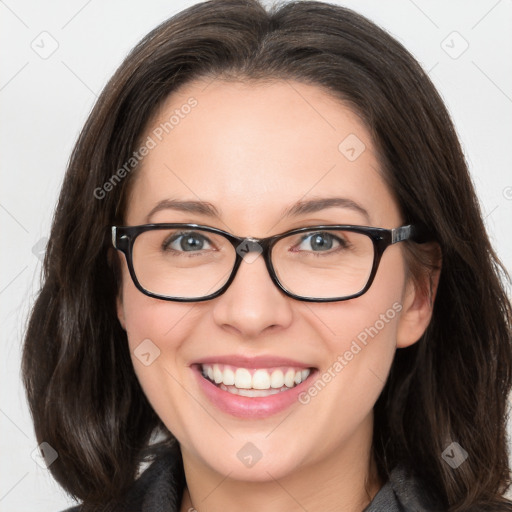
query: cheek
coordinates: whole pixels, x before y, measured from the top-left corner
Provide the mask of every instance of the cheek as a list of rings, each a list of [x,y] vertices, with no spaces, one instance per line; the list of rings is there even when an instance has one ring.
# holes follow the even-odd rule
[[[403,307],[402,303],[404,284],[403,262],[397,250],[382,260],[378,273],[370,289],[363,295],[355,299],[340,303],[308,304],[310,324],[321,337],[325,350],[329,357],[325,362],[313,390],[311,387],[304,399],[305,403],[321,392],[325,400],[329,394],[329,399],[343,410],[357,411],[364,415],[372,408],[386,381],[396,350],[397,332]],[[329,387],[327,393],[322,390]]]
[[[193,324],[191,320],[194,316],[194,304],[179,303],[154,299],[145,295],[136,288],[128,274],[128,281],[124,275],[122,299],[122,307],[130,352],[135,372],[143,388],[147,394],[151,394],[151,388],[155,386],[157,380],[162,378],[161,372],[169,371],[179,363],[179,351],[182,341],[186,337]]]
[[[152,299],[144,295],[134,287],[127,286],[124,291],[124,307],[128,340],[133,367],[138,380],[151,406],[169,429],[179,439],[184,439],[186,430],[186,419],[190,413],[190,398],[186,383],[186,379],[190,370],[187,366],[183,350],[184,341],[191,338],[199,309],[196,304],[176,303]]]
[[[138,358],[141,349],[140,344],[146,343],[149,347],[152,342],[155,346],[154,351],[159,353],[159,360],[168,359],[174,359],[180,344],[180,340],[185,337],[190,325],[190,319],[193,315],[194,305],[190,304],[164,301],[145,296],[133,286],[126,286],[123,293],[123,307],[127,334],[132,358]]]

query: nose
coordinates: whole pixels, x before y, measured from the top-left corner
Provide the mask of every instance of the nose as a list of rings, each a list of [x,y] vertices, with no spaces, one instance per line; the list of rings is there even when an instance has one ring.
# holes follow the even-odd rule
[[[240,336],[247,338],[253,338],[259,336],[263,331],[289,327],[292,320],[291,298],[287,297],[272,281],[265,264],[264,259],[261,254],[253,260],[247,258],[243,260],[233,281],[225,293],[213,300],[214,304],[213,316],[216,324],[224,329],[235,331]]]

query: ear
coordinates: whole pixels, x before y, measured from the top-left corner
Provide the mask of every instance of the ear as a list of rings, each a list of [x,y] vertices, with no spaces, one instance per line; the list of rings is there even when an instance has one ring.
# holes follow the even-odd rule
[[[442,261],[440,248],[438,244],[432,243],[429,248],[424,247],[432,256],[430,259],[435,268],[427,269],[418,276],[418,283],[410,275],[406,283],[402,302],[403,306],[399,321],[397,333],[397,348],[404,348],[412,345],[418,341],[424,333],[428,326],[432,318],[434,303],[438,287],[441,270]]]

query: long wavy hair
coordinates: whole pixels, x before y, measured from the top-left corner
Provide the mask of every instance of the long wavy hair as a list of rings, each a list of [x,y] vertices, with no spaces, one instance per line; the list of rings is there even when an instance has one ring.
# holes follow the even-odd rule
[[[267,9],[256,0],[212,0],[189,7],[158,26],[133,49],[105,87],[78,138],[68,166],[54,217],[44,262],[41,288],[29,317],[24,345],[22,371],[38,442],[48,442],[60,455],[49,469],[65,490],[88,507],[114,503],[133,485],[142,462],[157,450],[151,435],[163,431],[162,446],[176,441],[149,405],[133,370],[126,334],[117,320],[115,301],[119,288],[117,258],[109,260],[111,224],[122,223],[127,194],[138,166],[108,188],[103,186],[133,155],[152,116],[169,94],[184,84],[198,78],[233,80],[293,80],[321,87],[354,110],[365,123],[375,142],[382,171],[407,223],[422,223],[429,227],[442,251],[442,269],[431,322],[421,339],[411,347],[397,350],[387,382],[375,406],[373,451],[380,475],[384,480],[398,463],[413,469],[441,499],[448,511],[512,510],[512,505],[502,497],[509,485],[509,466],[506,439],[507,397],[511,384],[511,306],[503,285],[509,277],[490,244],[461,147],[445,105],[430,80],[411,54],[384,30],[347,8],[315,1],[292,1]],[[429,257],[407,242],[403,243],[410,270],[417,279],[429,266]],[[451,441],[459,443],[469,455],[466,461],[454,470],[441,456]]]

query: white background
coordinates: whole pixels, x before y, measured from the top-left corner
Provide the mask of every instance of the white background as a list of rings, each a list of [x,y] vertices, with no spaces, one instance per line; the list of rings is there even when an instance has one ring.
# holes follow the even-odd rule
[[[1,164],[0,213],[2,249],[0,253],[1,352],[0,365],[0,512],[58,511],[73,503],[50,477],[48,470],[39,467],[30,456],[37,445],[20,380],[20,347],[28,310],[38,286],[41,266],[40,259],[67,162],[77,135],[103,86],[132,46],[160,22],[195,2],[189,1],[55,0],[43,2],[16,0],[0,0],[0,32],[1,36],[0,99],[2,121],[0,125]],[[465,151],[490,236],[501,260],[512,272],[512,155],[512,0],[396,0],[384,2],[375,0],[341,1],[335,2],[353,8],[384,27],[411,51],[430,75],[445,100],[454,120]],[[47,49],[58,43],[57,51],[43,60],[31,46]],[[454,58],[468,42],[469,47],[458,58]]]

